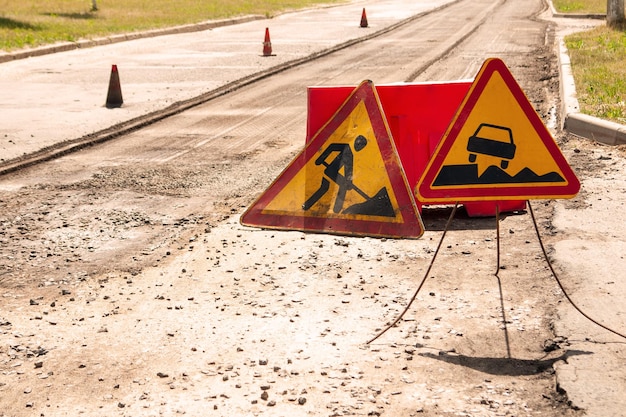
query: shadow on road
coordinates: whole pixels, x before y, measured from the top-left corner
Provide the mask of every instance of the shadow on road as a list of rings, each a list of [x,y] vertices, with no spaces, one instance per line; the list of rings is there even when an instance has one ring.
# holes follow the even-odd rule
[[[463,355],[445,353],[443,352],[438,355],[430,353],[419,353],[420,356],[438,360],[444,362],[469,368],[492,375],[505,375],[512,376],[533,375],[541,373],[550,368],[558,361],[566,361],[570,357],[580,355],[588,355],[593,354],[592,352],[576,350],[566,350],[560,356],[548,359],[531,360],[527,359],[503,358],[479,357],[474,357]]]
[[[469,217],[463,206],[459,206],[455,215],[449,226],[449,230],[496,230],[496,220],[495,215],[490,217]],[[435,231],[443,231],[445,227],[453,207],[451,206],[435,206],[429,207],[427,206],[422,208],[421,216],[426,230]],[[526,210],[513,212],[499,213],[500,220],[503,220],[509,216],[514,216],[526,214]]]

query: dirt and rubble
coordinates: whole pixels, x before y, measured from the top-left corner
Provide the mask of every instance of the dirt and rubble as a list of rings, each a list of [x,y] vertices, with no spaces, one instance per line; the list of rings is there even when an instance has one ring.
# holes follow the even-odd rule
[[[451,208],[424,209],[425,236],[418,240],[373,239],[251,229],[240,225],[237,218],[254,195],[255,185],[220,189],[224,198],[203,211],[208,172],[185,173],[183,168],[159,167],[140,173],[103,170],[92,178],[54,181],[8,190],[9,179],[3,179],[1,228],[2,246],[2,313],[0,318],[2,415],[263,415],[521,415],[582,415],[555,380],[554,366],[576,357],[595,354],[588,346],[572,349],[566,335],[553,331],[553,318],[565,301],[541,253],[528,212],[504,214],[500,223],[500,280],[495,276],[497,243],[495,218],[468,218],[461,209],[454,218],[425,286],[403,321],[369,346],[366,342],[395,318],[405,306],[432,259]],[[561,135],[574,168],[591,180],[617,175],[624,168],[622,148],[609,148]],[[554,210],[564,209],[573,214],[590,206],[589,197],[600,193],[596,184],[567,202],[532,202],[546,246],[553,248],[569,234],[552,223]],[[276,171],[259,165],[257,182],[269,181]],[[224,175],[232,166],[211,167]]]
[[[422,213],[426,233],[418,240],[362,238],[241,227],[238,216],[290,161],[297,147],[280,137],[264,141],[255,152],[236,152],[225,143],[222,153],[190,156],[185,163],[156,161],[125,165],[98,161],[95,171],[82,169],[116,147],[116,142],[0,177],[0,416],[157,416],[161,415],[220,416],[332,416],[353,415],[430,416],[583,416],[589,406],[605,415],[622,415],[623,406],[613,399],[623,392],[624,343],[590,324],[569,307],[544,258],[528,210],[501,215],[497,237],[495,218],[471,218],[460,208],[452,222],[424,286],[403,320],[373,343],[365,343],[393,321],[407,305],[433,258],[452,208],[426,207]],[[572,200],[531,202],[541,237],[565,287],[588,311],[606,323],[623,330],[623,279],[616,274],[624,260],[600,261],[578,273],[585,260],[601,258],[600,250],[619,252],[624,229],[622,201],[612,194],[626,172],[626,148],[604,146],[559,132],[555,136],[582,183],[581,192]],[[554,103],[558,101],[558,71],[551,44],[532,51],[533,60],[513,56],[507,57],[534,107],[546,122],[556,117]],[[569,372],[568,363],[591,359],[592,381],[599,394],[595,401],[571,401],[579,386],[562,385],[554,370]],[[593,279],[596,291],[586,291],[585,282]]]

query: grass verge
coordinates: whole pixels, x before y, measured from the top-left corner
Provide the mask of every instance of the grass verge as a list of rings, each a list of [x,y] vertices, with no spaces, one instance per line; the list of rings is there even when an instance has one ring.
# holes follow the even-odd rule
[[[626,28],[616,29],[611,29],[606,26],[601,26],[590,31],[573,34],[565,38],[565,43],[570,57],[580,108],[583,113],[624,124],[626,123]]]
[[[608,120],[626,124],[626,27],[618,28],[611,28],[603,25],[589,31],[573,34],[566,37],[565,42],[569,55],[581,112]],[[563,13],[606,13],[607,0],[553,0],[553,4],[556,10]]]
[[[556,10],[561,13],[588,13],[599,14],[606,13],[607,5],[607,0],[553,0],[553,4]]]
[[[317,4],[329,4],[342,2],[342,0],[210,0],[206,1],[190,0],[94,0],[98,10],[93,10],[93,0],[0,0],[0,50],[10,51],[27,47],[34,47],[61,41],[76,41],[82,39],[90,39],[113,34],[134,32],[246,15],[264,15],[270,17],[279,12],[307,7]]]

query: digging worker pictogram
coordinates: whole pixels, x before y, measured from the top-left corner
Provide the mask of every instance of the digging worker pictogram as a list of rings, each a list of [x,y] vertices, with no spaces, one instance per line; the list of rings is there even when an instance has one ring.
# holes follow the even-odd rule
[[[307,200],[303,206],[304,211],[310,209],[330,188],[330,180],[336,183],[339,187],[333,208],[334,213],[341,213],[346,194],[349,190],[353,189],[366,198],[370,198],[353,184],[353,153],[349,144],[337,143],[331,143],[316,160],[315,165],[325,165],[324,174],[327,177],[322,177],[320,187]],[[362,150],[367,144],[367,140],[364,136],[360,135],[354,140],[354,148],[356,152]],[[334,158],[329,162],[326,161],[334,153]]]
[[[375,196],[371,197],[353,183],[354,154],[349,144],[341,143],[331,143],[316,160],[314,164],[325,166],[324,173],[320,186],[305,202],[302,207],[305,211],[309,209],[323,197],[330,190],[330,181],[334,182],[338,187],[337,195],[334,201],[333,208],[333,213],[341,213],[347,192],[352,190],[359,194],[366,202],[347,207],[342,213],[385,216],[392,217],[396,214],[392,206],[385,188],[381,189]],[[354,142],[354,151],[359,153],[367,144],[367,139],[362,135],[358,135]]]

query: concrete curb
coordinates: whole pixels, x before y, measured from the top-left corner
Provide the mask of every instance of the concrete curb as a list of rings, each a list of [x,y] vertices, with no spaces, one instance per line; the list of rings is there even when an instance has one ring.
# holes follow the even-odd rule
[[[560,85],[561,107],[562,123],[561,128],[564,128],[565,120],[570,113],[579,113],[579,104],[577,97],[576,87],[571,68],[571,64],[568,52],[563,38],[558,38],[558,55],[560,71]]]
[[[580,113],[570,113],[565,117],[564,129],[573,134],[582,137],[590,139],[609,145],[619,145],[626,144],[626,126],[614,122],[608,121],[584,114]]]
[[[606,19],[606,14],[595,14],[591,13],[587,14],[561,13],[554,12],[552,17],[559,18],[563,18],[584,19]]]

